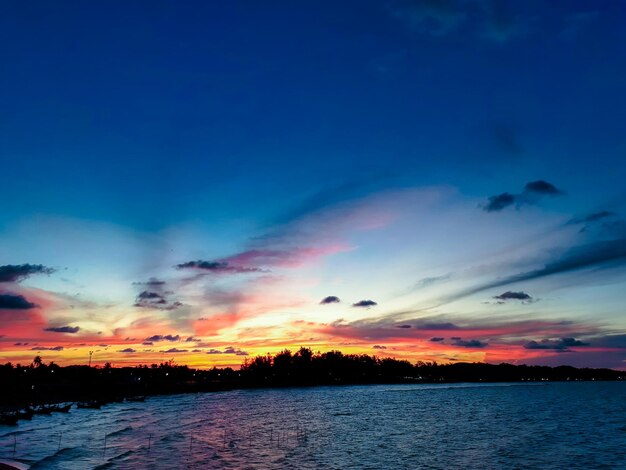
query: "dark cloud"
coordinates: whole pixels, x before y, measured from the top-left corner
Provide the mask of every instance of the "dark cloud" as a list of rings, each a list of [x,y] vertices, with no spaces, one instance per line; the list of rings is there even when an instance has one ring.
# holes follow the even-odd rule
[[[255,267],[251,267],[231,265],[231,264],[225,261],[208,261],[198,260],[196,261],[190,261],[176,265],[176,268],[181,269],[194,269],[207,272],[222,273],[242,273],[265,272],[265,270]]]
[[[399,325],[395,325],[396,328],[403,329],[410,329],[413,327],[410,325],[406,324],[403,324]]]
[[[518,300],[527,301],[532,300],[532,297],[528,294],[522,291],[515,292],[513,291],[507,291],[499,295],[492,297],[495,299],[506,301],[507,300]]]
[[[147,291],[143,291],[136,297],[139,299],[145,300],[158,299],[163,299],[163,297],[161,294],[154,292]]]
[[[521,194],[512,194],[507,192],[488,197],[488,202],[483,206],[483,210],[487,212],[497,212],[515,204],[518,208],[525,204],[537,204],[543,197],[550,196],[552,197],[564,194],[561,190],[557,188],[552,184],[543,180],[538,180],[527,183]]]
[[[143,344],[142,345],[148,346],[152,346],[155,344],[151,341],[145,341],[141,343]]]
[[[178,301],[171,302],[167,297],[172,292],[159,292],[144,290],[137,295],[134,306],[144,308],[151,308],[161,310],[174,310],[184,305]],[[154,287],[159,287],[159,285],[155,285]]]
[[[387,347],[383,345],[375,345],[374,344],[373,349],[378,349],[383,350],[387,349]]]
[[[232,354],[240,356],[247,356],[250,354],[249,353],[240,349],[232,347],[228,347],[224,349],[223,353],[226,354]]]
[[[180,341],[180,338],[181,339],[179,335],[173,335],[169,334],[167,335],[154,335],[145,339],[144,341],[152,342],[167,341]]]
[[[531,341],[525,344],[524,349],[558,350],[559,351],[568,351],[570,347],[582,347],[589,346],[589,344],[581,341],[574,338],[562,338],[558,339],[544,339],[540,341]]]
[[[464,340],[460,338],[456,337],[454,338],[450,338],[454,340],[453,345],[468,348],[483,348],[487,346],[487,343],[482,342],[478,340]]]
[[[340,299],[336,296],[328,296],[326,297],[320,301],[320,304],[325,305],[325,304],[340,303]]]
[[[184,349],[171,348],[162,352],[167,353],[184,353],[189,351],[185,349]]]
[[[0,283],[5,282],[18,282],[35,274],[50,274],[56,271],[54,269],[41,265],[21,264],[23,265],[6,265],[0,266]]]
[[[80,327],[76,326],[75,327],[69,326],[62,326],[58,327],[53,327],[45,328],[44,331],[54,332],[61,333],[77,333],[80,329]]]
[[[429,339],[431,340],[429,341],[434,342],[440,342],[444,340],[446,338],[440,337],[434,337]]]
[[[158,279],[156,278],[151,278],[147,281],[143,282],[133,282],[133,285],[140,286],[158,287],[163,286],[167,283],[166,282]]]
[[[367,308],[372,307],[378,305],[375,301],[369,300],[361,300],[357,302],[352,304],[353,307],[363,308]]]
[[[564,193],[552,184],[543,180],[539,180],[531,182],[527,183],[524,188],[524,193],[528,194],[547,195],[552,196],[556,196]]]
[[[36,351],[41,351],[45,350],[52,351],[61,351],[65,348],[63,346],[59,346],[49,347],[41,346],[39,347],[35,347],[31,348],[31,350]]]
[[[190,351],[194,353],[202,352],[202,350],[200,349],[194,349]]]
[[[495,196],[489,196],[487,204],[482,209],[488,212],[492,212],[499,211],[507,207],[512,205],[516,202],[517,198],[516,196],[506,192]]]
[[[0,310],[25,310],[39,307],[33,303],[28,301],[25,297],[21,295],[7,294],[0,294]]]
[[[185,339],[185,342],[194,342],[201,341],[197,338],[192,337],[194,336],[190,336]]]
[[[124,353],[135,353],[136,351],[135,349],[131,348],[124,348],[126,349],[119,350],[119,352]]]
[[[208,349],[210,350],[206,351],[206,354],[223,354],[222,351],[215,349]]]

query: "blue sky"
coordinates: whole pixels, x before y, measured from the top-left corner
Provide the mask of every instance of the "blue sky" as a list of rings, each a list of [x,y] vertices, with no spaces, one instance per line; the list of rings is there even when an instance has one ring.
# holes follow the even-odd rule
[[[594,363],[623,368],[625,347],[622,299],[626,148],[623,126],[626,116],[624,7],[620,2],[584,1],[561,3],[467,0],[388,1],[326,3],[190,2],[6,2],[1,7],[0,142],[1,175],[0,265],[44,264],[56,272],[10,281],[0,293],[44,298],[35,313],[42,325],[64,323],[82,325],[79,333],[46,339],[70,347],[107,336],[106,343],[125,344],[119,330],[162,328],[224,346],[237,343],[253,352],[308,342],[319,348],[344,347],[362,351],[371,346],[370,331],[354,321],[391,322],[403,311],[412,322],[435,316],[470,325],[490,316],[515,325],[520,318],[574,322],[578,328],[530,331],[525,336],[472,330],[486,346],[473,351],[458,345],[456,359],[518,358],[523,352],[543,353],[527,360],[573,362],[584,356]],[[455,339],[440,351],[420,335],[402,339],[391,336],[388,353],[413,359],[425,353],[442,361],[453,356]],[[159,294],[185,306],[168,310],[137,304],[138,283],[155,277],[170,285]],[[14,343],[44,343],[34,331],[13,330],[14,312],[6,312],[0,324],[8,331],[2,339],[8,358],[20,357]],[[577,332],[590,346],[573,355],[554,348],[523,348],[530,341],[554,341]],[[221,261],[238,270],[191,268],[198,276],[176,266],[194,260]],[[509,205],[488,212],[489,197],[509,193]],[[228,318],[216,331],[197,326],[198,318]],[[530,291],[531,299],[494,300],[496,294]],[[342,298],[342,305],[318,305],[319,299],[332,294]],[[371,298],[379,305],[361,311],[350,303]],[[547,182],[555,191],[525,189],[528,182]],[[623,345],[621,350],[603,351],[606,341]],[[345,339],[346,328],[358,330]]]

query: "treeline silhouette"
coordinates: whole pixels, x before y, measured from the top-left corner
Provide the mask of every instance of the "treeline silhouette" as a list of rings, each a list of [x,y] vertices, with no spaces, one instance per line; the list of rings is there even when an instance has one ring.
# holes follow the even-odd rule
[[[239,371],[228,367],[200,370],[168,362],[157,364],[116,368],[107,363],[104,367],[74,366],[61,367],[53,363],[46,364],[39,355],[28,365],[0,364],[0,405],[15,405],[77,401],[96,399],[107,401],[131,396],[228,390],[238,388],[363,384],[469,382],[565,381],[570,380],[626,380],[626,372],[607,369],[576,368],[568,366],[552,367],[503,364],[469,363],[440,364],[420,361],[414,364],[407,361],[359,354],[344,354],[339,351],[315,353],[309,348],[301,348],[293,354],[289,349],[276,354],[246,359]]]

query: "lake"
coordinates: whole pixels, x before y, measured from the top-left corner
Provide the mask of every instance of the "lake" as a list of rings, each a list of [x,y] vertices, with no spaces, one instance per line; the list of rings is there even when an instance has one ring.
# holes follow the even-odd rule
[[[109,404],[99,410],[73,408],[70,413],[35,417],[14,427],[0,426],[0,459],[12,459],[28,464],[34,469],[168,469],[181,468],[204,469],[463,469],[537,468],[552,469],[626,468],[626,382],[564,382],[521,384],[436,384],[356,386],[245,390],[216,393],[148,397],[145,402]]]

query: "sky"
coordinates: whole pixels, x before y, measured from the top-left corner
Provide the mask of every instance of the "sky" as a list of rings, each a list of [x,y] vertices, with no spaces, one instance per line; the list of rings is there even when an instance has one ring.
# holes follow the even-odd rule
[[[124,1],[92,2],[5,1],[0,11],[0,362],[29,363],[36,354],[62,365],[111,362],[114,366],[174,362],[202,368],[237,365],[256,355],[304,347],[441,363],[474,361],[626,368],[626,131],[626,5],[616,1],[365,0],[336,2],[231,2]]]

